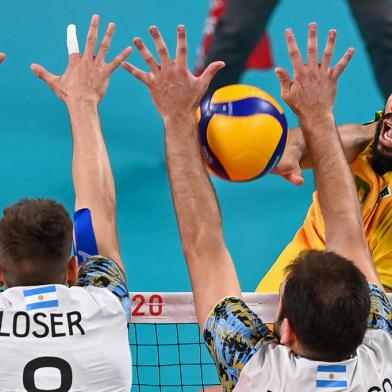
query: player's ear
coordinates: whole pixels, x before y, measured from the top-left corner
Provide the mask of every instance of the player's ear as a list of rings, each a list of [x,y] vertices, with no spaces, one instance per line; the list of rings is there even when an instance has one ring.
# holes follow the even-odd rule
[[[69,259],[67,267],[67,284],[71,286],[76,284],[78,276],[78,261],[77,256],[74,256]]]
[[[280,339],[280,343],[283,345],[290,347],[297,342],[297,338],[296,334],[290,322],[287,318],[284,318],[281,325],[280,334],[281,334]]]

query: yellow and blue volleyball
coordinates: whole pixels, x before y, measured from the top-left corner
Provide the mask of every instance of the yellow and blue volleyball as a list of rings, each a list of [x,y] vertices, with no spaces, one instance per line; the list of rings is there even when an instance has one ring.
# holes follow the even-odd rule
[[[281,106],[272,96],[256,87],[245,85],[230,85],[217,90],[211,95],[203,99],[197,112],[197,118],[201,144],[204,158],[211,173],[223,179],[238,182],[251,181],[270,172],[278,163],[282,156],[286,145],[287,137],[287,122]]]

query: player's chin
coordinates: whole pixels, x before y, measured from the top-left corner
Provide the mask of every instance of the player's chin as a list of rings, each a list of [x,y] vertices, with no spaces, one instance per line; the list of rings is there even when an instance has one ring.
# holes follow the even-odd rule
[[[377,153],[385,157],[392,158],[392,145],[391,145],[388,143],[383,142],[381,136],[377,144]]]

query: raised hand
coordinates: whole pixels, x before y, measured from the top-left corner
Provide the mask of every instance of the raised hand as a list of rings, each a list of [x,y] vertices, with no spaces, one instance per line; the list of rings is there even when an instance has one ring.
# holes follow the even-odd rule
[[[168,49],[157,27],[153,26],[149,29],[152,36],[158,53],[160,58],[161,64],[156,60],[147,47],[140,38],[135,38],[133,42],[145,60],[151,71],[150,74],[141,70],[129,63],[123,63],[122,66],[134,76],[145,84],[149,89],[155,104],[164,119],[171,116],[187,114],[191,112],[194,113],[202,97],[205,93],[211,80],[218,71],[225,66],[223,62],[215,62],[209,65],[200,77],[195,77],[190,71],[188,67],[188,51],[185,26],[179,25],[178,30],[176,57],[174,61],[171,60]]]
[[[329,30],[327,43],[322,58],[321,64],[319,64],[318,57],[318,48],[317,23],[309,23],[308,46],[308,62],[305,64],[294,35],[292,29],[287,29],[285,33],[289,53],[293,67],[294,73],[294,77],[292,81],[289,74],[286,70],[277,67],[275,71],[281,83],[281,93],[282,97],[295,113],[301,117],[308,114],[316,117],[327,113],[331,113],[334,105],[337,91],[337,83],[340,76],[353,56],[354,52],[354,48],[349,48],[339,62],[332,68],[330,67],[335,47],[336,39],[336,30]]]
[[[90,101],[94,103],[100,102],[105,94],[108,87],[110,76],[130,54],[133,48],[128,47],[121,52],[115,59],[108,63],[104,62],[110,47],[115,28],[114,22],[109,24],[96,56],[95,51],[98,37],[99,19],[99,15],[94,15],[92,18],[85,46],[85,51],[83,55],[79,54],[75,27],[71,24],[68,29],[68,37],[69,61],[68,66],[64,74],[59,76],[48,72],[43,66],[36,64],[32,64],[31,69],[39,78],[46,82],[59,98],[68,104],[75,101],[77,102],[81,99]]]

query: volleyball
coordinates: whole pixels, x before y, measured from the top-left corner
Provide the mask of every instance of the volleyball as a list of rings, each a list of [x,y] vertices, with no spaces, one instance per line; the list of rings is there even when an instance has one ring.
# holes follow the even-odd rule
[[[254,180],[270,172],[278,163],[285,149],[287,138],[287,122],[281,106],[271,95],[254,86],[242,85],[231,85],[219,89],[209,96],[203,99],[197,111],[197,119],[203,156],[211,173],[223,179],[236,182],[242,182]]]

